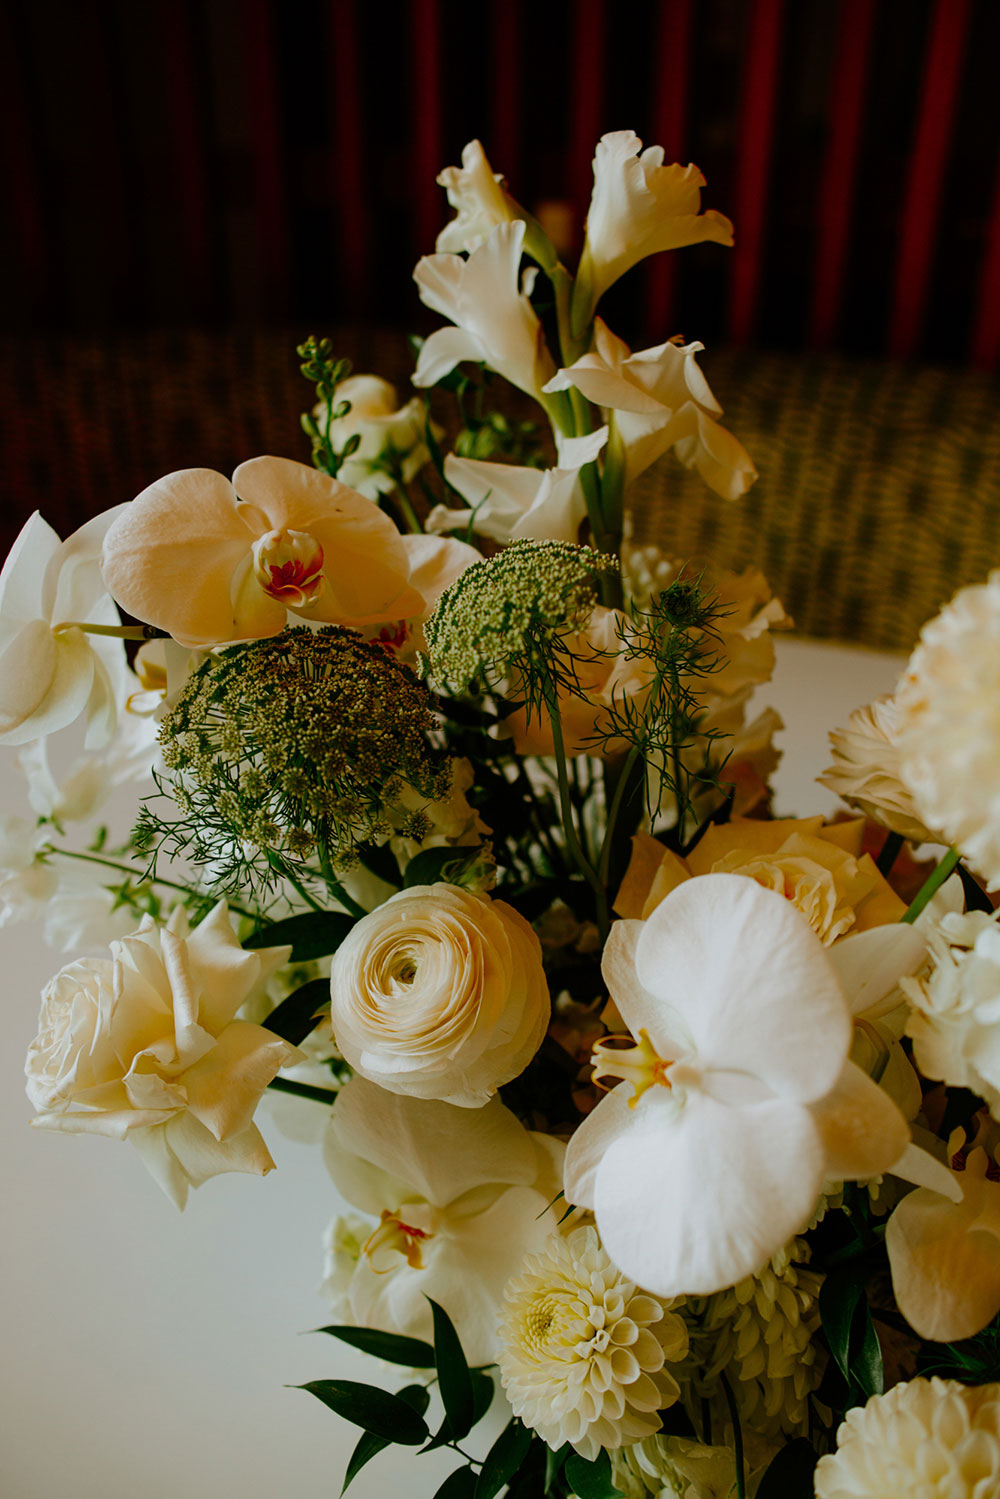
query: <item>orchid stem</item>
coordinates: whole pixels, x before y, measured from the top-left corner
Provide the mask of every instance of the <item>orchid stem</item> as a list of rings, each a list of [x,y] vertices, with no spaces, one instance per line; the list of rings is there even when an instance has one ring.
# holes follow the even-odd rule
[[[156,638],[163,638],[163,633],[153,627],[144,625],[128,626],[115,626],[76,621],[65,621],[53,627],[53,633],[59,634],[72,629],[77,629],[86,634],[118,638],[124,640],[147,641]]]
[[[953,845],[925,882],[904,915],[900,918],[901,922],[912,924],[923,911],[942,884],[954,870],[960,859],[959,852]]]
[[[211,897],[190,887],[156,875],[145,875],[131,866],[96,855],[83,852],[72,851],[49,844],[46,849],[52,854],[67,858],[95,864],[129,875],[139,884],[152,884],[175,890],[203,902],[208,901]],[[250,910],[227,899],[226,903],[230,911],[256,921],[260,919],[259,913]]]
[[[287,1079],[277,1077],[272,1079],[267,1086],[271,1089],[332,1106],[336,1098],[336,1092]]]

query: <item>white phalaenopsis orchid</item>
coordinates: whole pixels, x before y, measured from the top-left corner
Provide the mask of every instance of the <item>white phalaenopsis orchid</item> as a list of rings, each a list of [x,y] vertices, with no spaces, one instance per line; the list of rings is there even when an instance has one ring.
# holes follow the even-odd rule
[[[578,302],[574,308],[576,327],[581,330],[601,295],[631,267],[651,254],[710,240],[730,247],[733,243],[732,221],[716,211],[700,212],[700,191],[706,179],[695,165],[665,164],[663,147],[652,146],[643,151],[641,139],[631,130],[604,134],[596,148],[594,160],[594,187],[587,217],[586,238],[578,275]]]
[[[597,317],[593,350],[562,370],[544,387],[547,393],[576,387],[586,399],[612,413],[613,429],[624,448],[626,486],[671,447],[682,464],[697,471],[709,486],[725,498],[734,499],[742,496],[758,476],[746,449],[717,421],[722,411],[695,359],[704,346],[699,341],[687,345],[672,341],[635,353]]]
[[[0,744],[20,745],[63,728],[85,713],[87,724],[86,747],[95,748],[106,744],[113,733],[126,670],[126,659],[122,640],[83,632],[79,624],[118,627],[122,620],[101,578],[98,562],[104,535],[123,505],[88,522],[63,542],[36,511],[23,526],[0,573]]]
[[[501,542],[524,539],[575,543],[587,508],[579,475],[583,466],[596,460],[608,437],[607,426],[594,433],[561,441],[558,467],[542,470],[536,468],[468,459],[449,454],[444,467],[446,481],[467,500],[471,509],[457,510],[440,504],[428,515],[427,530],[434,532],[471,528],[477,533]]]
[[[520,217],[520,210],[504,189],[502,175],[493,171],[480,140],[470,141],[462,150],[462,167],[447,167],[435,179],[446,191],[449,204],[457,214],[438,235],[435,248],[440,253],[474,252],[496,225],[509,222]]]
[[[490,368],[536,399],[541,399],[541,388],[554,372],[553,363],[545,344],[541,325],[518,280],[525,230],[524,221],[498,224],[466,260],[461,255],[437,254],[421,258],[414,272],[422,302],[457,325],[435,331],[422,345],[413,382],[418,387],[433,386],[463,360],[485,362]]]
[[[325,1160],[337,1189],[348,1202],[376,1220],[344,1295],[343,1315],[353,1323],[418,1337],[431,1335],[430,1297],[444,1307],[455,1324],[470,1363],[491,1362],[497,1350],[497,1320],[505,1286],[527,1253],[539,1251],[561,1216],[550,1205],[559,1190],[562,1146],[550,1137],[527,1131],[497,1098],[475,1111],[387,1092],[357,1076],[342,1089],[330,1117],[325,1144]]]
[[[897,1105],[849,1059],[853,1013],[837,965],[854,974],[852,937],[827,950],[800,914],[779,895],[740,875],[713,874],[691,879],[671,893],[646,920],[616,922],[604,950],[603,971],[611,996],[637,1042],[620,1050],[611,1038],[595,1047],[595,1076],[631,1082],[606,1096],[573,1136],[566,1154],[566,1199],[593,1210],[607,1251],[624,1272],[657,1295],[710,1294],[754,1273],[810,1220],[825,1180],[861,1179],[890,1169],[909,1145],[909,1129]],[[896,941],[879,945],[877,981],[864,985],[866,1007],[914,960],[914,933],[901,927]]]

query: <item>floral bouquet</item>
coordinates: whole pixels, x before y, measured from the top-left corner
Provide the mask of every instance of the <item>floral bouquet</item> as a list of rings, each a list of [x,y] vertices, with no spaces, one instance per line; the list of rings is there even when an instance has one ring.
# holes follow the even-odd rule
[[[596,313],[606,291],[644,256],[706,240],[732,244],[732,225],[699,205],[704,178],[623,131],[600,140],[584,246],[574,275],[474,142],[440,179],[456,214],[414,274],[423,301],[449,322],[417,346],[417,396],[403,406],[376,376],[353,376],[325,340],[299,349],[317,404],[303,418],[313,464],[259,456],[226,477],[197,467],[171,474],[61,542],[37,514],[23,528],[0,577],[0,741],[18,747],[37,821],[5,825],[4,918],[36,912],[64,951],[111,938],[108,955],[74,958],[47,984],[26,1070],[38,1127],[129,1140],[176,1205],[218,1172],[267,1173],[274,1165],[254,1116],[269,1091],[289,1127],[320,1138],[331,1177],[354,1214],[336,1219],[326,1247],[331,1336],[373,1356],[371,1383],[320,1377],[304,1388],[361,1432],[344,1485],[391,1443],[455,1455],[441,1496],[765,1498],[1000,1495],[1000,1109],[1000,936],[987,890],[1000,886],[1000,775],[997,764],[1000,574],[961,593],[926,629],[895,694],[860,710],[835,734],[827,782],[855,813],[776,820],[768,811],[776,714],[747,708],[775,661],[771,631],[791,623],[757,570],[730,573],[630,543],[625,508],[632,480],[668,452],[733,502],[756,476],[696,363],[701,344],[672,340],[633,354]],[[153,776],[128,842],[66,832],[95,818],[112,785]],[[85,754],[66,771],[49,759],[49,737],[72,724],[83,729]],[[498,376],[535,403],[549,430],[502,404]]]

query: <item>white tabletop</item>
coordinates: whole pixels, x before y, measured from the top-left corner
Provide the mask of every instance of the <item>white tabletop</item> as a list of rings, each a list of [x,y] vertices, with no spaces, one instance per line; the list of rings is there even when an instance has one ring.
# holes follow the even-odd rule
[[[0,1240],[4,1446],[0,1456],[0,1491],[9,1499],[251,1499],[334,1499],[358,1434],[306,1394],[283,1387],[338,1375],[393,1386],[393,1375],[328,1338],[299,1335],[329,1319],[319,1294],[322,1232],[338,1205],[317,1148],[292,1143],[260,1118],[278,1169],[263,1180],[242,1176],[219,1176],[193,1195],[185,1214],[178,1214],[128,1147],[103,1139],[52,1135],[30,1129],[22,1075],[24,1052],[36,1028],[39,989],[65,959],[45,948],[34,925],[0,931],[5,997],[0,1033],[4,1088],[0,1090],[1,1180],[5,1228]],[[811,781],[827,763],[826,733],[855,707],[892,688],[902,663],[898,657],[781,638],[775,680],[758,701],[775,705],[787,724],[780,741],[790,745],[776,778],[776,809],[784,815],[833,810],[837,801]],[[376,1459],[351,1487],[358,1499],[433,1492],[454,1463],[439,1453],[418,1459],[398,1447]],[[3,751],[0,807],[24,813],[23,784],[11,753]]]

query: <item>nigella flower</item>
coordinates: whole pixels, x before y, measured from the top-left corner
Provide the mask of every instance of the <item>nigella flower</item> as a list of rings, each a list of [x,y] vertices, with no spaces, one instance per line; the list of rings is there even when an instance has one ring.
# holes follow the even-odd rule
[[[507,1288],[500,1323],[501,1344],[498,1359],[503,1387],[516,1415],[555,1450],[568,1441],[586,1459],[635,1441],[661,1428],[659,1411],[676,1402],[680,1390],[667,1365],[682,1358],[687,1350],[687,1333],[680,1317],[636,1286],[610,1260],[593,1229],[584,1227],[563,1238],[554,1234],[540,1252],[529,1256]]]

